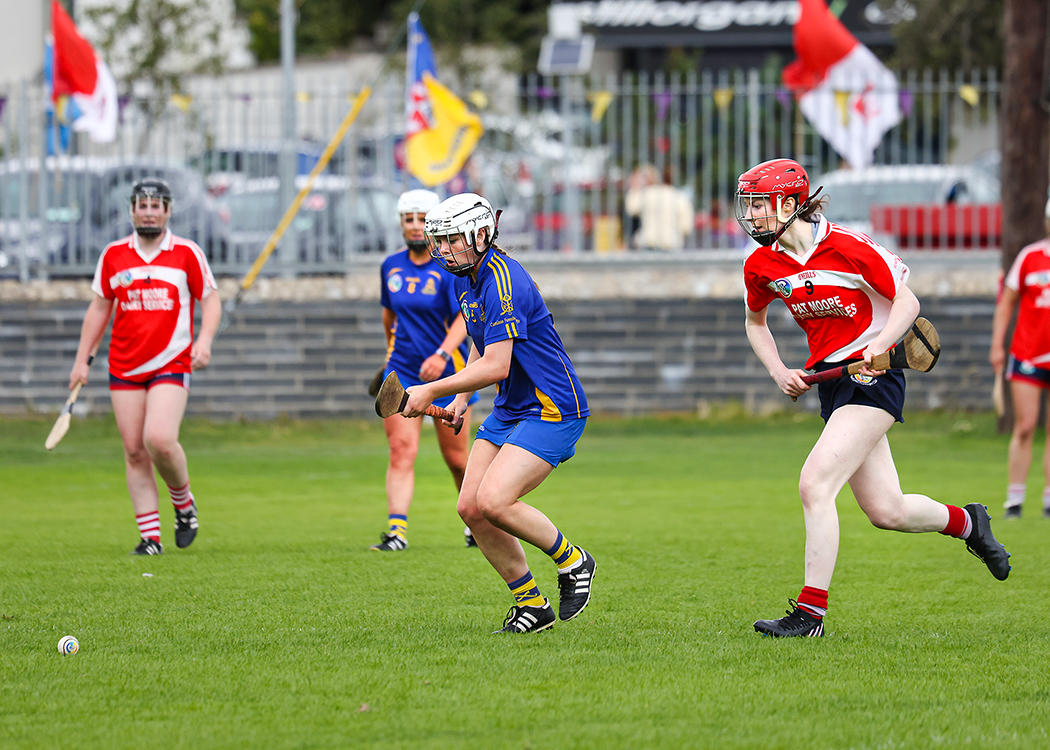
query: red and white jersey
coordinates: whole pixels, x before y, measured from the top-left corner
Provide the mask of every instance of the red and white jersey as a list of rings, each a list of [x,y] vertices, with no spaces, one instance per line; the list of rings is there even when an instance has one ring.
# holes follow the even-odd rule
[[[193,338],[193,299],[202,299],[218,288],[203,251],[193,242],[174,236],[168,229],[159,250],[152,254],[141,252],[136,233],[107,246],[100,255],[91,290],[107,299],[116,301],[109,353],[109,372],[117,377],[134,380],[161,370],[168,372],[190,372],[190,354]]]
[[[865,235],[827,221],[823,216],[814,228],[814,246],[803,256],[797,256],[782,249],[778,243],[757,249],[745,260],[744,269],[747,307],[756,312],[766,308],[774,299],[782,298],[798,324],[806,333],[811,354],[805,366],[811,368],[820,361],[835,362],[860,356],[887,323],[892,300],[909,276],[909,270],[902,260]]]
[[[1045,368],[1050,366],[1050,240],[1045,239],[1024,247],[1017,256],[1004,280],[1005,286],[1019,294],[1017,321],[1010,351],[1015,359]]]

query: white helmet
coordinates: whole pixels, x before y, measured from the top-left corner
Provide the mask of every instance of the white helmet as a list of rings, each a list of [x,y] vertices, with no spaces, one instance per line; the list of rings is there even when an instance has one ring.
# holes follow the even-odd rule
[[[439,196],[435,192],[425,189],[416,189],[402,193],[399,198],[397,204],[397,212],[400,217],[410,213],[426,213],[439,204],[440,200]]]
[[[429,211],[425,218],[425,232],[431,256],[453,274],[461,276],[468,274],[492,244],[498,234],[498,215],[486,199],[474,193],[463,193],[448,198]],[[446,257],[441,255],[439,245],[441,239],[450,244],[451,236],[463,235],[465,248]],[[481,227],[485,229],[485,247],[479,247],[477,243],[478,231]],[[476,256],[473,261],[464,255],[467,248],[472,248]]]

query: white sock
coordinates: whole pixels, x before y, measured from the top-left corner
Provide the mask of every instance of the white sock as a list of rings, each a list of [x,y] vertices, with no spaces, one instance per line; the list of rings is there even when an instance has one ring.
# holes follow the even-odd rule
[[[1026,491],[1026,483],[1009,483],[1007,490],[1007,498],[1004,507],[1009,508],[1022,505],[1025,499]],[[1044,489],[1044,506],[1048,497]]]

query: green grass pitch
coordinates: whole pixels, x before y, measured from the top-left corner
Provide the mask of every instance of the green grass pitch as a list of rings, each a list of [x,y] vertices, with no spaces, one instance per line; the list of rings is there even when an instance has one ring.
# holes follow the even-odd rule
[[[429,427],[425,426],[406,554],[368,552],[385,526],[385,443],[379,422],[229,424],[188,420],[183,430],[202,527],[191,549],[175,549],[170,506],[161,504],[165,554],[155,559],[128,556],[138,539],[124,485],[120,443],[111,419],[77,420],[54,454],[42,449],[51,421],[6,419],[0,428],[0,748],[420,748],[500,750],[660,748],[1019,748],[1050,748],[1050,521],[1039,517],[1040,461],[1034,462],[1024,519],[1002,522],[1007,436],[996,435],[992,416],[911,415],[889,435],[904,487],[950,503],[985,502],[1015,567],[1007,582],[997,582],[957,539],[880,531],[870,526],[846,490],[839,499],[842,539],[825,639],[773,640],[756,635],[751,622],[780,615],[801,587],[804,540],[797,473],[821,426],[815,416],[738,419],[592,420],[573,460],[558,469],[529,499],[598,559],[594,598],[580,618],[531,637],[493,637],[510,604],[509,593],[476,549],[464,549],[453,490]],[[539,551],[528,552],[543,593],[557,598],[555,568]],[[80,653],[62,657],[55,646],[67,633],[79,637]]]

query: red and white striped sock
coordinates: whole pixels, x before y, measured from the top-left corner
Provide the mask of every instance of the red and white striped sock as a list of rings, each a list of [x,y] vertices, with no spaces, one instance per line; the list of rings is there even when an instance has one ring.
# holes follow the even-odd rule
[[[826,613],[828,605],[828,591],[804,585],[797,600],[798,606],[818,618],[823,618]]]
[[[958,538],[966,539],[972,531],[972,521],[968,512],[962,508],[950,505],[946,505],[949,515],[949,520],[947,526],[939,533]]]
[[[141,537],[150,539],[159,543],[161,538],[161,527],[158,510],[142,514],[136,514],[136,522]]]
[[[189,509],[194,502],[194,498],[190,490],[190,485],[188,481],[185,486],[181,488],[174,488],[169,485],[168,488],[172,503],[177,510],[182,511]]]

